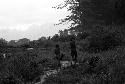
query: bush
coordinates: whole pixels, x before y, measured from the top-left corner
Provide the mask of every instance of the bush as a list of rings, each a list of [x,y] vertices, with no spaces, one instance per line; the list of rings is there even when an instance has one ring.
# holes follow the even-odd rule
[[[90,43],[86,40],[82,40],[78,41],[78,45],[77,43],[78,46],[78,50],[83,52],[88,48],[89,44]]]
[[[88,35],[89,37],[89,33],[85,32],[81,33],[78,33],[77,38],[77,39],[81,40],[86,38]]]
[[[106,27],[102,27],[104,28],[100,27],[102,28],[95,30],[97,31],[93,31],[91,35],[89,36],[91,37],[86,38],[89,40],[89,44],[88,51],[91,52],[95,52],[96,53],[101,51],[105,51],[106,50],[115,48],[116,46],[120,46],[122,42],[123,38],[122,39],[122,34],[117,30],[112,30],[108,29],[108,31]]]
[[[43,46],[46,48],[48,48],[53,47],[55,43],[54,42],[50,40],[46,40]]]
[[[50,69],[54,69],[58,67],[58,62],[56,62],[56,60],[48,58],[44,58],[38,63],[40,64],[44,67],[44,71],[45,70],[49,68]]]
[[[40,75],[41,75],[41,74],[43,70],[43,68],[39,68],[38,64],[37,63],[34,58],[33,58],[26,53],[25,54],[21,53],[20,54],[9,62],[8,65],[9,72],[12,73],[17,77],[25,82],[32,81],[37,77]]]
[[[40,41],[38,44],[39,47],[49,48],[54,46],[55,43],[51,40],[42,40],[44,41]]]

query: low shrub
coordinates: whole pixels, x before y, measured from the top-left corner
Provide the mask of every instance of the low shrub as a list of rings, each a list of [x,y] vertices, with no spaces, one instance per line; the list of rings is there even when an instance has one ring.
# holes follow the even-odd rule
[[[87,38],[89,41],[89,47],[86,49],[90,52],[95,52],[96,53],[102,51],[106,51],[106,50],[115,48],[116,46],[120,46],[122,43],[123,38],[122,37],[122,33],[121,35],[120,31],[116,30],[112,30],[108,29],[108,31],[106,27],[100,27],[100,30],[99,28],[96,30],[92,32],[92,34],[88,37]]]
[[[43,70],[43,68],[38,66],[37,61],[30,56],[27,55],[29,54],[24,53],[26,54],[23,53],[18,56],[9,61],[8,66],[7,66],[10,73],[12,73],[17,77],[23,81],[25,82],[32,81],[37,77],[40,75],[41,75],[41,74]]]

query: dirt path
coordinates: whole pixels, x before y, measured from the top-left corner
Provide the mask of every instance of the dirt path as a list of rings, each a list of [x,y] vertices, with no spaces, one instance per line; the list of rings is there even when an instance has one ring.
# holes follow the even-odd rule
[[[34,83],[37,84],[41,84],[46,80],[44,79],[52,75],[58,74],[62,68],[63,69],[66,68],[72,65],[73,64],[75,63],[68,61],[61,61],[61,69],[60,68],[52,70],[46,71],[45,70],[44,75],[41,75],[40,80],[41,78],[40,82]],[[77,64],[78,64],[78,63],[77,62]]]

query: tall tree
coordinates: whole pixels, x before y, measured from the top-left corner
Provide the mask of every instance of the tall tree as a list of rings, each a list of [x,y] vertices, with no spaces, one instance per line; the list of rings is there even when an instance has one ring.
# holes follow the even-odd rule
[[[12,40],[8,42],[8,46],[11,46],[16,47],[17,45],[16,40]]]
[[[72,13],[66,17],[67,18],[61,20],[61,22],[65,22],[68,21],[72,22],[71,27],[72,30],[78,30],[80,31],[84,29],[82,28],[89,27],[86,25],[101,24],[105,24],[107,25],[116,24],[120,25],[125,23],[125,0],[65,0],[63,4],[58,6],[57,5],[57,9],[61,9],[65,7],[69,8],[67,9]]]
[[[29,44],[30,40],[31,39],[23,38],[21,40],[20,38],[17,42],[17,45],[20,45],[18,46],[22,45]]]
[[[60,35],[56,34],[50,39],[56,42],[60,41],[59,40],[59,36]]]
[[[5,39],[1,38],[0,39],[0,47],[6,47],[7,45],[7,41]]]

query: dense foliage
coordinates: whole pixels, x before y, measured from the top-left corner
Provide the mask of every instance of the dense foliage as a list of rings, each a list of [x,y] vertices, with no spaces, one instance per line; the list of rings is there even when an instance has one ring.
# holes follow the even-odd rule
[[[87,23],[100,23],[113,24],[111,23],[118,24],[123,24],[125,19],[124,16],[125,12],[124,11],[125,7],[124,4],[125,6],[125,1],[123,0],[105,0],[107,1],[101,0],[65,0],[64,3],[56,7],[56,8],[60,9],[58,8],[62,8],[67,7],[69,12],[70,10],[71,12],[71,14],[64,19],[63,18],[62,22],[69,21],[73,21],[74,23],[75,24],[82,25],[82,26]]]

